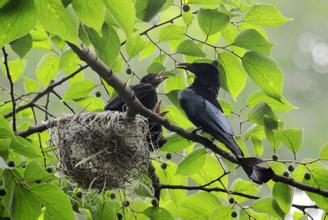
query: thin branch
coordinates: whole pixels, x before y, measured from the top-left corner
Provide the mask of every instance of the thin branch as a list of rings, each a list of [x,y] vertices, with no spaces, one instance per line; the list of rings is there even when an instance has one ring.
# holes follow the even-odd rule
[[[47,87],[47,88],[40,92],[28,103],[19,107],[16,109],[16,113],[17,113],[28,108],[32,107],[34,103],[44,96],[51,92],[54,88],[60,85],[73,77],[89,66],[87,65],[83,65],[85,66],[82,66],[74,72],[71,74],[65,77],[57,82],[55,82]],[[5,118],[9,118],[9,117],[13,116],[13,112],[11,112],[4,115]]]
[[[8,54],[6,52],[5,47],[3,47],[2,50],[4,57],[4,63],[8,80],[9,80],[10,86],[10,93],[12,105],[12,115],[13,119],[12,121],[13,131],[17,132],[16,131],[16,104],[14,92],[14,84],[10,73],[8,61]]]
[[[39,144],[40,149],[42,154],[44,163],[44,167],[46,168],[47,164],[46,160],[46,156],[42,145],[41,136],[39,132],[36,134],[38,134]],[[31,107],[32,113],[33,113],[34,123],[37,124],[37,121],[35,111],[33,107]]]
[[[62,100],[62,98],[56,91],[52,90],[52,92],[57,98],[61,100],[66,107],[74,114],[76,114],[74,110],[67,102]]]
[[[190,191],[195,190],[199,190],[209,192],[220,192],[227,193],[233,195],[239,196],[250,199],[255,200],[262,198],[260,196],[252,195],[235,191],[229,191],[223,188],[215,187],[207,188],[203,186],[193,186],[175,185],[161,184],[160,187],[160,189],[167,189],[182,190],[186,190]],[[292,206],[302,211],[309,208],[312,209],[318,209],[320,208],[316,205],[304,205],[292,204]]]

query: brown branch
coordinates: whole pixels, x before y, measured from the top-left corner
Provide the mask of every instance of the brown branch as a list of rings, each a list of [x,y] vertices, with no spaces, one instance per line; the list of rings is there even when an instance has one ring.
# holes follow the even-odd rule
[[[5,47],[3,47],[2,50],[4,57],[4,63],[8,80],[9,80],[10,86],[10,93],[12,105],[12,116],[13,118],[12,123],[13,131],[15,132],[17,130],[16,127],[16,104],[14,92],[14,84],[10,73],[8,61],[8,54],[6,52]]]
[[[34,104],[36,102],[45,95],[46,95],[51,92],[54,88],[60,85],[73,77],[89,66],[87,65],[83,65],[85,66],[82,66],[74,72],[71,74],[58,81],[51,84],[45,89],[37,94],[30,102],[17,108],[16,110],[16,114],[17,113],[28,108],[32,107]],[[5,118],[9,118],[9,117],[13,116],[13,112],[11,112],[4,115]]]

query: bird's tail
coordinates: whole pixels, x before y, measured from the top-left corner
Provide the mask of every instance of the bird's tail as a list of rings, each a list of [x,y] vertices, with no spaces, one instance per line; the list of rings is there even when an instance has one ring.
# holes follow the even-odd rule
[[[250,179],[256,183],[261,184],[265,183],[272,179],[275,175],[273,171],[270,167],[268,168],[259,166],[259,165],[264,163],[264,161],[256,157],[249,157],[245,158],[243,153],[241,149],[235,141],[234,142],[234,146],[229,147],[229,148],[236,157],[239,160],[240,164]]]

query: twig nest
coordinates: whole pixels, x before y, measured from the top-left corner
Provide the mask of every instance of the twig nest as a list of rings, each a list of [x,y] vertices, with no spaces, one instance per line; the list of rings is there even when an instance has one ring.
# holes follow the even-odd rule
[[[84,113],[66,116],[58,120],[53,121],[48,124],[51,129],[51,134],[52,140],[59,150],[60,160],[60,168],[63,173],[75,181],[81,188],[94,188],[98,189],[123,188],[127,187],[133,180],[137,179],[147,172],[147,168],[150,161],[148,146],[146,139],[149,132],[147,121],[144,117],[138,115],[132,120],[128,120],[123,113],[107,111],[100,113]]]

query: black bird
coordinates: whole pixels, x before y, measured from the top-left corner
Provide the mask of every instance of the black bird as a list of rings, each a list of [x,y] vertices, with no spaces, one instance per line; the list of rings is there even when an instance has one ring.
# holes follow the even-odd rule
[[[142,78],[138,84],[132,85],[130,87],[134,92],[139,101],[147,108],[162,116],[166,113],[160,113],[159,109],[160,107],[160,102],[158,102],[158,98],[156,90],[160,83],[164,81],[168,77],[158,74],[148,74]],[[162,126],[151,120],[148,120],[149,127],[150,133],[150,138],[148,139],[149,145],[150,150],[158,149],[166,143],[166,139],[162,135]],[[123,112],[126,110],[126,106],[124,102],[121,97],[118,96],[113,99],[109,101],[105,107],[105,110],[118,111]]]
[[[219,77],[219,73],[217,69],[214,65],[206,63],[195,63],[189,64],[185,63],[177,64],[177,68],[181,68],[192,72],[195,76],[193,83],[188,87],[180,91],[178,96],[181,107],[185,112],[190,121],[198,128],[208,133],[228,147],[235,156],[240,162],[245,171],[254,182],[261,184],[271,179],[275,173],[269,168],[265,168],[254,165],[264,162],[258,158],[244,158],[244,154],[234,139],[233,131],[229,122],[223,113],[222,109],[217,99],[219,92],[220,84]]]

